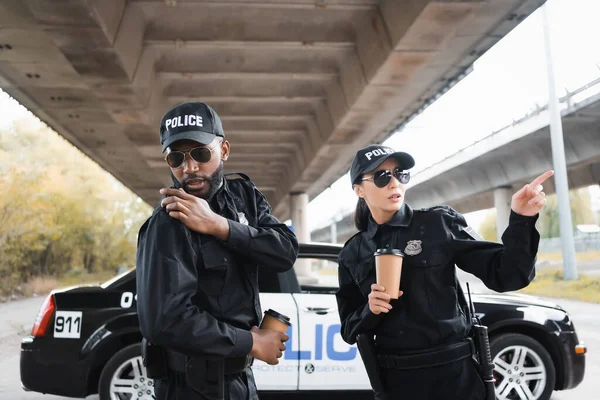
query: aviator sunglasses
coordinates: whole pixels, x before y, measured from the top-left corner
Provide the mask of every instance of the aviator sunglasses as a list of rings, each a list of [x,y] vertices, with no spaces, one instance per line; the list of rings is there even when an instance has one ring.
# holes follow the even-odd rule
[[[372,177],[364,178],[361,180],[363,181],[372,179],[374,183],[378,188],[382,188],[388,185],[391,181],[392,175],[402,184],[407,184],[410,180],[410,171],[403,171],[400,167],[396,167],[393,171],[387,170],[382,170],[376,171]]]
[[[220,146],[215,146],[211,148],[207,147],[198,147],[191,149],[187,151],[171,151],[165,158],[168,165],[172,168],[180,168],[184,163],[186,154],[189,154],[192,160],[199,163],[206,163],[210,161],[213,150]]]

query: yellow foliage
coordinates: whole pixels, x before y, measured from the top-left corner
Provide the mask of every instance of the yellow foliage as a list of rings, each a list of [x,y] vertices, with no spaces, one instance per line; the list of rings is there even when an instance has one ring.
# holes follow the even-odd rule
[[[82,269],[89,273],[96,271],[105,275],[113,272],[120,266],[132,267],[135,262],[135,249],[138,229],[151,212],[151,208],[108,173],[36,118],[30,116],[0,129],[0,295],[13,292],[16,287],[38,276],[52,281],[53,277],[60,279],[66,273],[74,269]]]

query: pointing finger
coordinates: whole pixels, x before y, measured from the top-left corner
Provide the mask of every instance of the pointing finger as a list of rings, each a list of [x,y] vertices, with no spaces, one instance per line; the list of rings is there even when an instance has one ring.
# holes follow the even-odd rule
[[[533,180],[530,185],[532,187],[536,187],[540,185],[549,178],[554,175],[554,171],[552,170],[548,170]]]

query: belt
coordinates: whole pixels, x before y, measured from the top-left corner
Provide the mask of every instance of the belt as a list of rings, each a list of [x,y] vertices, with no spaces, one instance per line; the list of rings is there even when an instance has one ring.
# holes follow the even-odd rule
[[[252,365],[254,359],[248,355],[244,357],[230,358],[224,358],[224,374],[227,375],[239,374]],[[167,364],[169,368],[175,371],[185,373],[186,371],[186,367],[187,357],[179,353],[170,350],[166,350],[166,354]]]
[[[411,369],[432,367],[442,365],[469,357],[473,354],[473,350],[471,342],[467,340],[462,342],[438,349],[414,354],[404,355],[398,355],[378,354],[377,358],[381,367],[391,369]]]

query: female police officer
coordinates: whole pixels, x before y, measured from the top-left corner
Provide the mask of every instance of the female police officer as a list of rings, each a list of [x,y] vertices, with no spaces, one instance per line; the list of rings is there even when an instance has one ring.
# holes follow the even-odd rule
[[[356,342],[357,335],[367,333],[375,336],[376,352],[385,394],[388,399],[439,399],[482,400],[485,395],[484,386],[471,360],[470,348],[465,341],[469,326],[458,302],[455,265],[481,279],[487,287],[499,292],[518,290],[528,285],[535,275],[535,260],[540,236],[534,226],[538,213],[546,202],[541,183],[554,174],[549,170],[513,195],[509,225],[502,237],[503,244],[476,240],[477,236],[466,224],[464,217],[448,206],[413,211],[404,201],[405,185],[410,179],[409,169],[415,165],[411,155],[384,146],[372,145],[358,151],[353,161],[350,174],[353,187],[359,198],[354,220],[359,232],[346,243],[339,256],[339,289],[336,293],[344,340],[351,344]],[[405,252],[398,300],[392,300],[376,282],[374,251],[380,248],[395,248]]]

